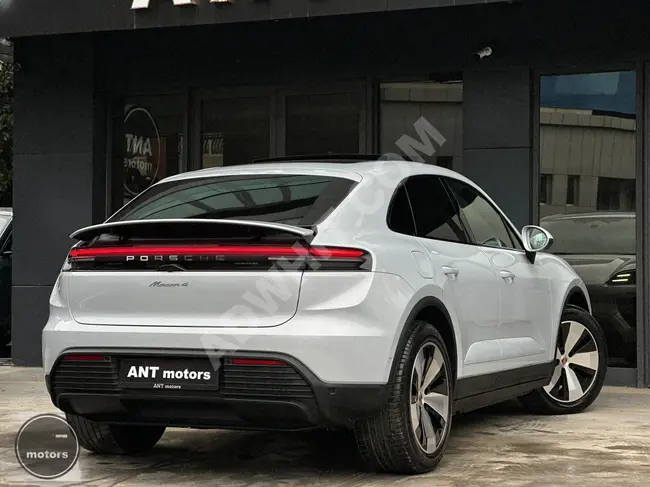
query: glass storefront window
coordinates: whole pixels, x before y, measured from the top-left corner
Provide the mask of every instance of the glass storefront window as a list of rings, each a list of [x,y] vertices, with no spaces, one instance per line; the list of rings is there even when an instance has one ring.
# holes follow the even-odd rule
[[[636,367],[636,191],[636,73],[632,71],[545,76],[541,78],[540,139],[540,223],[553,234],[555,241],[551,251],[563,257],[583,279],[589,290],[594,315],[604,329],[607,339],[611,366]]]
[[[451,81],[443,83],[428,81],[416,81],[418,82],[386,83],[380,85],[380,149],[382,154],[395,153],[407,159],[411,157],[402,149],[409,146],[408,141],[412,139],[411,150],[416,149],[418,154],[425,162],[456,170],[461,168],[463,145],[462,131],[463,127],[463,81]],[[419,132],[416,124],[424,123],[432,127],[443,136],[442,143],[430,137],[429,139],[435,151],[429,154],[417,149],[425,145],[420,134],[425,132],[420,128]]]
[[[286,95],[286,156],[325,154],[359,154],[360,142],[360,115],[359,96],[355,93],[326,93],[324,94],[310,94]]]
[[[183,165],[183,132],[185,116],[185,103],[183,97],[171,96],[148,96],[124,100],[116,106],[114,122],[112,204],[114,210],[118,209],[153,184],[168,176],[177,174]]]
[[[270,99],[266,97],[209,99],[202,103],[201,111],[202,121],[202,168],[229,166],[250,163],[257,159],[270,157],[270,132],[271,116]]]

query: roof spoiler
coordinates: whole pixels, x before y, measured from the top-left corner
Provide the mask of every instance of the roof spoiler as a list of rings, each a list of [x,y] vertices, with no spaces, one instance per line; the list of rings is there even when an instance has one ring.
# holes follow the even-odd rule
[[[309,239],[315,236],[316,232],[315,228],[307,228],[291,225],[269,222],[246,220],[224,219],[153,219],[149,220],[133,220],[110,222],[91,226],[80,229],[71,234],[69,238],[86,241],[108,232],[112,229],[136,226],[161,224],[197,224],[230,225],[245,226],[280,231],[295,235],[305,239]]]

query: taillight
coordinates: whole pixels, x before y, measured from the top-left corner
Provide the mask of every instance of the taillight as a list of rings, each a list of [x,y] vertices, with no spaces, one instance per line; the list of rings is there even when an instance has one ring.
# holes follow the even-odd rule
[[[366,251],[354,248],[318,246],[286,245],[184,245],[179,246],[75,247],[69,253],[67,263],[70,270],[168,270],[238,270],[260,268],[280,270],[371,270],[371,257]]]
[[[77,354],[68,354],[63,357],[63,361],[70,361],[91,362],[102,361],[106,360],[106,357],[102,355]]]

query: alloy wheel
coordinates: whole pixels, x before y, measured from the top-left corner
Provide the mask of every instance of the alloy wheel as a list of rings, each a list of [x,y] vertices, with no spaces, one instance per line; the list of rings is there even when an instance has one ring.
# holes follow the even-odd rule
[[[560,327],[556,352],[556,366],[550,382],[544,389],[548,395],[558,402],[563,403],[572,403],[580,400],[589,392],[596,380],[599,368],[599,350],[593,334],[581,323],[574,321],[566,321],[561,323]]]
[[[434,344],[429,342],[424,344],[417,353],[414,363],[411,378],[410,411],[411,425],[419,446],[427,454],[432,454],[443,444],[449,429],[450,416],[449,385],[449,371],[441,350]]]

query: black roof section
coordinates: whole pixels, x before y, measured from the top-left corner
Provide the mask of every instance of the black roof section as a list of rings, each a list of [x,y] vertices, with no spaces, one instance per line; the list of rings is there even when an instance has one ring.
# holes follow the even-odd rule
[[[317,154],[315,155],[283,156],[279,157],[259,159],[252,161],[255,163],[286,162],[324,162],[343,163],[364,162],[381,160],[382,155],[372,154]]]

